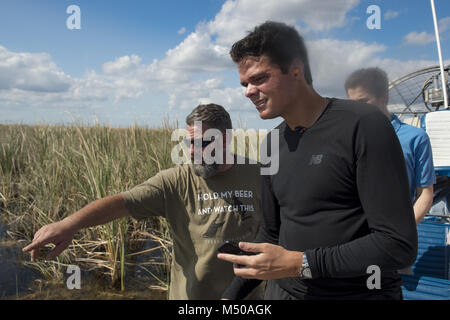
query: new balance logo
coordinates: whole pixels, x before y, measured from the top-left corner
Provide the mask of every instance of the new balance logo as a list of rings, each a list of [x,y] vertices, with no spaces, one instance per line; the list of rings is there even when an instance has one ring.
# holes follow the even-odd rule
[[[312,155],[311,159],[309,163],[309,165],[317,165],[321,164],[323,158],[323,154],[318,154],[320,155]]]

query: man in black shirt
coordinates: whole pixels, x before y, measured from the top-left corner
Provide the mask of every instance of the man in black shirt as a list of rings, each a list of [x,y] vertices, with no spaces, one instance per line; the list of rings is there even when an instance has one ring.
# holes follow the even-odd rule
[[[384,115],[374,106],[360,107],[362,103],[321,97],[313,88],[306,49],[302,39],[294,28],[281,23],[266,22],[232,46],[231,58],[238,64],[241,83],[246,89],[246,95],[254,104],[262,119],[281,117],[285,120],[275,129],[279,131],[278,145],[269,145],[270,135],[266,139],[270,152],[279,152],[279,171],[272,175],[262,176],[262,224],[255,243],[238,243],[242,250],[259,254],[250,256],[219,254],[218,258],[234,263],[236,277],[222,298],[239,299],[262,280],[269,280],[265,298],[274,299],[401,299],[401,281],[396,270],[409,266],[414,262],[417,252],[417,236],[412,205],[408,189],[408,180],[400,144],[391,125]]]

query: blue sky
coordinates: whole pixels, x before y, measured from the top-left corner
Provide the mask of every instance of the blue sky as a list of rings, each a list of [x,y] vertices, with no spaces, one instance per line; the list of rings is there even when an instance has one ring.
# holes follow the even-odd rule
[[[280,121],[261,121],[240,87],[236,68],[228,56],[229,46],[256,25],[267,20],[276,20],[296,25],[307,42],[316,91],[323,95],[344,97],[343,84],[347,75],[359,67],[376,66],[384,68],[392,79],[411,71],[438,63],[430,4],[429,0],[264,0],[216,0],[174,1],[132,0],[128,1],[82,0],[1,0],[0,5],[0,123],[69,123],[74,120],[89,124],[95,121],[113,126],[127,127],[135,123],[152,127],[160,126],[164,118],[182,123],[190,110],[200,103],[213,102],[221,104],[230,111],[234,124],[251,128],[271,128]],[[441,41],[444,59],[450,60],[450,0],[435,0],[441,31]],[[79,5],[81,12],[81,30],[68,30],[66,8],[71,5]],[[377,5],[381,11],[381,30],[368,30],[366,23],[370,15],[365,12],[370,5]]]

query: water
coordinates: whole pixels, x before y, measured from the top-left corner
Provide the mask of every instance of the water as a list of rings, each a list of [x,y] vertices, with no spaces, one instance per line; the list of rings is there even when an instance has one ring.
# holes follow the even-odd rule
[[[2,222],[1,216],[0,218],[0,241],[4,241],[6,238],[6,230],[7,230],[5,225]]]
[[[7,230],[6,225],[0,218],[0,299],[4,299],[10,297],[18,297],[20,293],[27,293],[32,285],[34,280],[39,279],[40,275],[35,271],[24,266],[23,262],[26,258],[22,252],[21,247],[17,242],[7,241],[6,232]]]
[[[63,279],[45,279],[41,273],[25,264],[30,258],[28,253],[22,253],[22,246],[18,241],[6,241],[6,225],[0,221],[0,300],[5,299],[69,299],[73,300],[82,299],[166,299],[166,291],[150,289],[152,285],[159,285],[148,271],[155,274],[159,271],[147,263],[151,261],[161,261],[161,252],[155,251],[130,257],[126,262],[131,264],[126,268],[125,285],[126,290],[121,292],[117,282],[114,288],[110,276],[98,270],[89,271],[81,266],[81,289],[68,290],[66,280],[72,274],[64,274]],[[148,240],[138,247],[140,251],[155,247],[154,242]]]
[[[0,298],[19,297],[19,293],[24,294],[30,292],[30,288],[33,284],[34,280],[39,279],[40,275],[35,271],[24,266],[23,263],[24,257],[22,253],[21,247],[16,244],[18,243],[2,241],[0,244]]]

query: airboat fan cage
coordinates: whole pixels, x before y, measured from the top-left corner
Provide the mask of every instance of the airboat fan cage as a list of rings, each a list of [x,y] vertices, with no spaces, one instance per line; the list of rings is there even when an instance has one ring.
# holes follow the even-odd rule
[[[441,110],[444,110],[443,94],[440,80],[441,74],[439,66],[433,66],[409,73],[394,80],[389,83],[389,97],[388,110],[392,113],[396,114],[402,121],[412,124],[416,126],[420,126],[420,117],[429,112]],[[444,73],[446,81],[447,93],[449,90],[448,80],[450,69],[450,64],[444,68]]]

